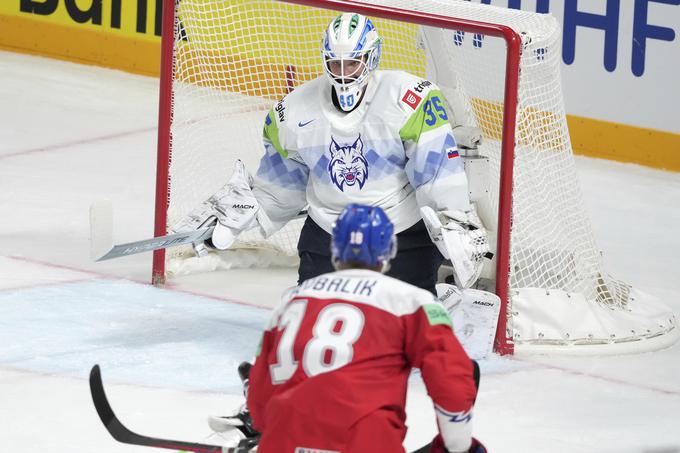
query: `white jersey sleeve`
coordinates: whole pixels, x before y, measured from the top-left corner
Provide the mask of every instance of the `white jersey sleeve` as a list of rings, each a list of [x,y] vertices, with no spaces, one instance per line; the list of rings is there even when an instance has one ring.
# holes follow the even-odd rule
[[[402,94],[400,98],[400,107],[408,114],[398,133],[404,145],[407,161],[405,169],[411,185],[416,189],[416,199],[419,206],[429,206],[436,211],[451,210],[470,211],[470,204],[467,179],[462,160],[450,125],[443,94],[435,84],[426,80],[418,79],[402,88]]]
[[[272,108],[265,119],[263,134],[263,141],[265,153],[261,159],[254,180],[253,194],[260,204],[261,208],[257,216],[259,222],[266,236],[273,234],[281,228],[304,208],[307,202],[305,193],[310,170],[301,160],[298,152],[286,148],[280,129],[286,121],[286,97]]]

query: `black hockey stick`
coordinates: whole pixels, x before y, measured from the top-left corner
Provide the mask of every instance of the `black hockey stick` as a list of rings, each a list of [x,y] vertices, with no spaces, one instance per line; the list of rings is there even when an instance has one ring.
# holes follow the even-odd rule
[[[249,449],[241,448],[229,448],[220,446],[189,442],[156,438],[141,435],[131,431],[121,423],[113,411],[107,398],[104,389],[99,365],[95,365],[91,371],[89,380],[91,393],[94,404],[98,414],[103,424],[114,439],[122,443],[144,446],[175,450],[181,450],[202,453],[246,453]]]
[[[95,408],[103,424],[114,439],[122,443],[168,449],[190,451],[200,453],[247,453],[249,448],[240,447],[230,448],[214,445],[203,444],[184,441],[172,440],[144,436],[136,433],[130,430],[122,424],[115,414],[108,400],[104,389],[99,365],[94,365],[91,370],[89,380],[91,393]],[[430,444],[412,452],[413,453],[428,453],[430,449]]]

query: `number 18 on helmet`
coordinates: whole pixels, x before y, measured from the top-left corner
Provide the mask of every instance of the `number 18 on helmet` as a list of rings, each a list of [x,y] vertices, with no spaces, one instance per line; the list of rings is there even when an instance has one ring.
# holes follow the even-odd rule
[[[389,261],[395,256],[397,248],[393,225],[387,216],[381,208],[357,204],[350,204],[342,212],[333,226],[331,246],[332,259],[336,269],[340,263],[348,264],[352,267],[380,268],[383,273],[388,269]]]

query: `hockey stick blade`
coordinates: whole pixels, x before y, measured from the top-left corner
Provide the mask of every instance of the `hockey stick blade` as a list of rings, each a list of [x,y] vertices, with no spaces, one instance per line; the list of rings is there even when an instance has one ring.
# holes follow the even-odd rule
[[[94,365],[90,373],[89,381],[92,398],[97,412],[102,422],[112,437],[119,442],[129,444],[175,450],[181,450],[202,453],[247,453],[248,450],[243,448],[230,448],[214,445],[203,444],[184,441],[172,440],[144,436],[131,431],[121,423],[113,411],[107,398],[104,389],[99,365]]]
[[[195,230],[171,234],[133,242],[123,244],[115,245],[107,252],[95,260],[97,262],[155,250],[189,244],[196,244],[201,243],[211,238],[217,219],[212,215]],[[104,231],[97,234],[91,233],[91,236],[97,237],[98,247],[101,247],[101,243],[108,241],[110,247],[112,233],[108,224],[109,230]],[[91,230],[105,230],[102,226],[96,228],[92,226],[95,223],[93,219],[98,218],[93,214],[91,214]],[[307,214],[307,210],[302,210],[296,215],[295,219],[304,218]],[[91,254],[94,254],[95,245],[91,245]],[[98,224],[106,224],[102,220]],[[100,209],[95,212],[104,211]]]
[[[152,251],[187,244],[200,243],[212,237],[214,226],[199,229],[187,232],[182,232],[148,239],[114,246],[105,254],[95,261],[102,261],[126,256],[134,254]]]

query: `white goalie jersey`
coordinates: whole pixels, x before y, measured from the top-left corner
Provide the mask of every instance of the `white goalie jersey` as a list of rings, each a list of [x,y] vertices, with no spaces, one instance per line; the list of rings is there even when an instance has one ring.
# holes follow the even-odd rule
[[[421,220],[419,207],[428,206],[436,211],[453,210],[466,212],[471,209],[466,175],[450,125],[442,92],[432,83],[402,71],[375,71],[360,105],[349,113],[341,112],[333,105],[330,87],[325,75],[300,86],[275,105],[266,117],[263,136],[265,151],[254,179],[253,192],[261,207],[258,220],[266,235],[271,235],[307,205],[310,218],[330,234],[333,222],[348,203],[360,203],[382,207],[394,224],[397,233],[404,230]]]

